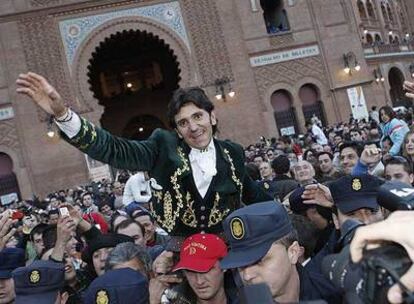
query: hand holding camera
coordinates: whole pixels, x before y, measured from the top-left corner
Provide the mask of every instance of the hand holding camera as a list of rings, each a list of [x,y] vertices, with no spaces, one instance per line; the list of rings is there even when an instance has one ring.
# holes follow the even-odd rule
[[[359,262],[363,257],[363,250],[374,246],[378,246],[380,242],[387,241],[395,242],[403,246],[412,262],[414,259],[414,238],[412,234],[414,226],[414,213],[411,211],[396,211],[389,216],[385,221],[362,227],[357,230],[350,246],[350,253],[353,262]],[[403,293],[400,284],[395,284],[388,292],[388,300],[392,303],[403,303]],[[411,266],[407,272],[400,278],[401,283],[410,291],[414,291],[414,266]]]

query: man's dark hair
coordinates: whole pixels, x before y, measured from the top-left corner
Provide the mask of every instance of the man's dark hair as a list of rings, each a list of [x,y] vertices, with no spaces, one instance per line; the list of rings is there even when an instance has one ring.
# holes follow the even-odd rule
[[[289,137],[290,136],[284,135],[281,137],[281,141],[286,144],[291,144],[292,142],[291,138]]]
[[[59,215],[59,210],[57,209],[52,209],[48,211],[48,214],[49,216],[55,214]]]
[[[42,238],[44,245],[44,250],[41,255],[48,250],[54,247],[57,239],[57,225],[48,225],[43,231]]]
[[[293,226],[297,232],[298,239],[299,245],[304,247],[304,258],[306,259],[312,256],[314,252],[317,243],[318,237],[318,230],[316,226],[306,217],[302,215],[294,214],[290,214],[289,216],[291,220]]]
[[[260,172],[258,167],[253,163],[249,163],[245,165],[246,172],[249,177],[253,180],[256,181],[256,180],[260,180]]]
[[[263,161],[265,159],[263,155],[261,154],[256,154],[255,156],[254,154],[253,160],[256,158],[261,157]]]
[[[349,141],[344,143],[339,147],[340,153],[340,155],[345,148],[350,148],[354,150],[357,154],[359,158],[360,157],[362,153],[363,149],[363,147],[359,144],[355,142],[351,141]]]
[[[199,108],[205,110],[210,114],[214,109],[214,105],[207,96],[205,92],[201,88],[197,87],[191,87],[189,88],[180,88],[174,91],[172,98],[168,105],[168,116],[169,122],[171,127],[175,129],[177,126],[175,121],[175,117],[183,106],[192,103]],[[213,135],[216,130],[216,126],[213,126]]]
[[[114,232],[116,233],[120,233],[118,232],[120,229],[124,229],[128,227],[133,224],[138,225],[142,232],[143,237],[144,235],[145,237],[145,229],[140,223],[135,221],[131,219],[127,219],[118,224]]]
[[[290,161],[287,156],[281,155],[277,157],[272,161],[271,165],[276,175],[281,175],[286,174],[289,172],[290,168]]]
[[[332,161],[334,157],[332,154],[332,153],[325,151],[321,151],[323,152],[320,152],[317,154],[317,158],[319,161],[319,157],[323,155],[328,155],[328,156]]]
[[[377,107],[376,106],[372,106],[371,109],[373,111],[375,111]]]
[[[105,199],[102,199],[98,205],[98,210],[101,211],[104,206],[108,206],[109,208],[113,210],[113,205],[109,200],[108,198],[103,198]]]
[[[90,195],[93,200],[93,194],[90,192],[86,192],[82,194],[81,197],[81,201],[83,204],[84,197],[88,195]]]
[[[34,235],[37,234],[41,234],[43,235],[44,230],[48,228],[49,225],[42,223],[40,223],[33,228],[30,233],[30,240],[33,241],[34,241]]]
[[[402,165],[405,172],[409,173],[407,174],[412,174],[413,172],[413,171],[410,164],[406,158],[402,156],[394,156],[385,161],[384,168],[386,171],[386,167],[389,165]]]

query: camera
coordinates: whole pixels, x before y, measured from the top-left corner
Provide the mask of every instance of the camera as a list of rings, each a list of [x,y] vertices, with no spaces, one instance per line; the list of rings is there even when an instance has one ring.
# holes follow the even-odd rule
[[[378,204],[390,211],[403,210],[414,210],[414,189],[412,186],[399,181],[388,181],[379,187],[377,198]]]
[[[387,297],[387,293],[390,287],[399,281],[401,276],[410,268],[412,263],[404,248],[397,244],[391,243],[375,249],[365,251],[361,262],[353,264],[350,258],[349,245],[346,245],[341,252],[325,257],[322,264],[322,271],[327,278],[332,282],[335,287],[339,288],[344,292],[347,303],[360,304],[358,303],[377,304],[388,303]],[[407,294],[404,303],[414,303],[414,295]]]

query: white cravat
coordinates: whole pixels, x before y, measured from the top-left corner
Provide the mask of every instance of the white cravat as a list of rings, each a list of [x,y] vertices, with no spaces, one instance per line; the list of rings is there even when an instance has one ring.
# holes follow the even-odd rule
[[[193,175],[196,186],[201,196],[204,198],[210,185],[213,178],[217,173],[216,166],[216,152],[213,139],[211,140],[209,145],[205,149],[201,150],[192,148],[189,155],[190,164],[193,172]]]

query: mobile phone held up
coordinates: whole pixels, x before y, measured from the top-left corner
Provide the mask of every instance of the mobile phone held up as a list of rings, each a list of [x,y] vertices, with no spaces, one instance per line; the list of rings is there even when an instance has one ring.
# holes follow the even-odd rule
[[[65,217],[70,216],[70,214],[67,207],[63,207],[59,208],[59,213],[61,217]]]

